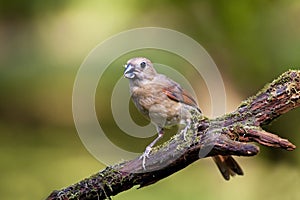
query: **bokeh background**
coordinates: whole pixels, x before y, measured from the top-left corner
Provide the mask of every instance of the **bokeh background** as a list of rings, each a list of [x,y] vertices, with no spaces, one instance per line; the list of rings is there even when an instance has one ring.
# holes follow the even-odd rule
[[[72,117],[72,89],[77,71],[84,59],[95,46],[114,34],[133,28],[149,26],[155,26],[173,29],[188,35],[200,43],[213,58],[224,78],[227,95],[227,111],[231,111],[239,105],[240,101],[254,94],[268,82],[287,70],[300,68],[300,2],[296,0],[248,0],[242,1],[224,0],[202,1],[192,0],[180,1],[163,0],[141,1],[136,0],[120,1],[113,0],[69,1],[24,1],[12,0],[8,1],[0,0],[0,163],[0,189],[1,199],[18,199],[22,200],[43,199],[52,191],[72,184],[106,167],[86,151],[77,134]],[[195,163],[183,170],[151,186],[138,190],[132,189],[113,198],[116,199],[231,199],[300,199],[300,153],[298,149],[292,152],[261,147],[261,152],[258,156],[250,158],[237,158],[245,172],[244,177],[237,177],[229,182],[225,182],[210,159],[205,159]],[[300,141],[300,109],[289,112],[265,128],[288,139],[299,147]],[[109,111],[100,100],[111,96],[110,90],[104,88],[97,90],[97,108],[102,114]],[[111,71],[111,77],[121,77],[123,69]],[[111,132],[115,131],[114,122],[104,121]],[[200,101],[199,103],[205,114],[209,115],[209,109]],[[159,53],[148,52],[151,58],[159,58]],[[115,78],[106,80],[106,85],[112,84]],[[187,76],[192,83],[199,81]],[[162,59],[168,60],[168,55],[162,55]],[[141,55],[148,55],[145,50]],[[175,58],[171,64],[176,65]],[[100,81],[99,88],[103,87]],[[183,70],[189,75],[188,70]]]

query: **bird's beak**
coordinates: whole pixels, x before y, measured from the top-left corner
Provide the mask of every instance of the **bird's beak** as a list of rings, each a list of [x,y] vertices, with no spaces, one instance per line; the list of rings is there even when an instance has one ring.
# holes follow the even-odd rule
[[[136,71],[134,66],[130,64],[128,64],[125,68],[124,75],[126,78],[131,79],[135,77],[135,73]]]

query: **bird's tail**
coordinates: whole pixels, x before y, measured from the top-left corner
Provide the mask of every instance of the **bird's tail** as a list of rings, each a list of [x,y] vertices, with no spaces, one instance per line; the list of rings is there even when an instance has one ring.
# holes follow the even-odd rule
[[[232,156],[227,156],[217,155],[219,156],[214,156],[213,159],[217,165],[221,173],[225,180],[229,180],[230,178],[230,176],[235,176],[236,174],[238,175],[242,175],[244,174],[243,171],[239,165],[234,159]]]

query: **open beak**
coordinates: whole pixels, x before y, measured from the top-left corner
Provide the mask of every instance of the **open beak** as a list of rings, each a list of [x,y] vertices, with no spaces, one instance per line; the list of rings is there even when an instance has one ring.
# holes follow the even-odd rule
[[[130,64],[128,64],[125,69],[124,74],[125,77],[129,79],[131,79],[135,77],[135,73],[136,71],[134,66]]]

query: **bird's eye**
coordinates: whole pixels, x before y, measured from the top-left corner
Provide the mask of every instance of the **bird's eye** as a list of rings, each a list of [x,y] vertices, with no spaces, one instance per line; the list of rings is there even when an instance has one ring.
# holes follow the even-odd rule
[[[146,64],[145,62],[141,62],[140,65],[142,68],[145,68]]]

